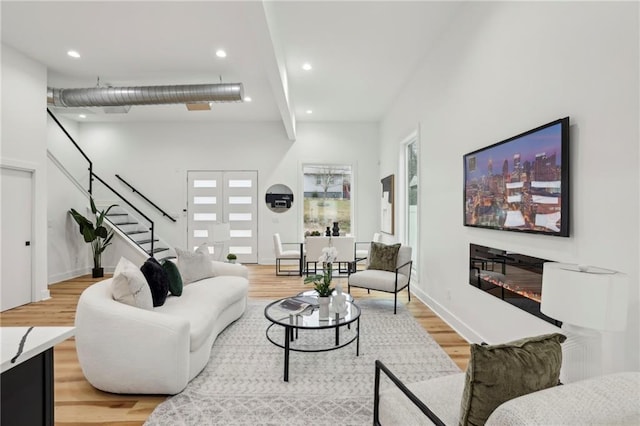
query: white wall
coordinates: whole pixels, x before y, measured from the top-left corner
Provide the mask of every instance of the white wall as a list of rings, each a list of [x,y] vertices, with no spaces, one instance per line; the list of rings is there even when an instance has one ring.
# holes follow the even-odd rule
[[[381,176],[396,172],[401,140],[420,125],[420,206],[421,236],[420,283],[414,288],[464,334],[475,341],[499,342],[553,330],[548,324],[467,285],[469,243],[477,243],[558,261],[588,264],[621,271],[629,275],[631,284],[629,326],[624,339],[626,359],[620,368],[640,369],[639,350],[639,249],[638,228],[639,88],[638,3],[576,2],[493,2],[469,4],[466,10],[441,38],[441,42],[423,61],[384,119],[381,128]],[[467,228],[462,225],[462,155],[567,115],[571,116],[571,238],[562,238]]]
[[[1,61],[2,105],[1,118],[2,122],[0,164],[34,171],[34,221],[32,235],[33,292],[32,296],[35,301],[48,298],[47,281],[47,189],[46,146],[46,68],[7,45],[2,44]],[[11,229],[3,229],[2,232],[11,232]]]
[[[186,170],[258,170],[258,201],[259,263],[274,263],[272,234],[279,231],[283,241],[302,241],[301,165],[305,162],[334,162],[352,164],[355,169],[353,186],[358,188],[355,198],[355,235],[367,239],[378,229],[377,204],[379,185],[377,161],[378,143],[378,125],[373,123],[298,123],[296,142],[289,141],[280,122],[242,123],[81,123],[76,140],[94,162],[94,171],[126,197],[136,201],[137,196],[125,188],[113,175],[119,174],[167,212],[179,218],[175,224],[157,214],[142,202],[136,204],[144,207],[143,211],[154,220],[158,234],[175,246],[186,247],[186,215],[182,212],[186,205]],[[294,192],[294,206],[286,213],[275,213],[268,209],[264,201],[266,191],[272,184],[287,184]],[[68,210],[69,200],[57,197],[51,200],[51,214]],[[103,260],[106,269],[114,266],[118,256],[109,247]],[[74,258],[63,260],[63,264],[73,265]]]

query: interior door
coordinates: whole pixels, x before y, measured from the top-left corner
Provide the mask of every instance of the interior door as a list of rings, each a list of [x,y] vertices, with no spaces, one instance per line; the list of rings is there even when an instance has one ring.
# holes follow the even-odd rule
[[[214,258],[225,260],[224,256],[230,252],[237,255],[237,261],[243,263],[257,263],[257,171],[188,171],[188,209],[188,244],[191,250],[203,243],[207,243]],[[214,234],[214,226],[221,223],[228,223],[230,228],[227,240],[222,243],[218,243]],[[219,254],[218,249],[224,252]]]
[[[2,167],[1,172],[1,207],[0,211],[1,259],[0,310],[3,311],[32,302],[32,254],[31,249],[32,213],[32,172]]]

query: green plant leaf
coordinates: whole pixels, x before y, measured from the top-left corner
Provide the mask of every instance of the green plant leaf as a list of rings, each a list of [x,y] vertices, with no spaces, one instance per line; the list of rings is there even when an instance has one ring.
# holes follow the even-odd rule
[[[68,211],[79,226],[79,230],[80,234],[84,234],[84,229],[87,225],[92,223],[74,209],[73,208]]]
[[[95,233],[98,237],[103,238],[107,238],[108,234],[108,233],[107,229],[103,226],[99,226],[95,229]]]
[[[97,238],[92,225],[90,223],[89,226],[85,226],[83,230],[83,234],[84,240],[85,242],[90,243],[96,240]]]
[[[93,214],[95,214],[97,213],[97,209],[95,205],[94,201],[92,197],[90,197],[90,207]]]

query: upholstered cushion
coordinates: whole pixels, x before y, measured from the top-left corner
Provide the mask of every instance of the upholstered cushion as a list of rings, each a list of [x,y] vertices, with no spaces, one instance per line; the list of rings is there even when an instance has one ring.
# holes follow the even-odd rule
[[[169,291],[172,295],[177,296],[181,296],[183,289],[183,285],[182,278],[179,271],[177,265],[173,262],[169,260],[163,262],[162,266],[168,276],[169,282]]]
[[[364,270],[359,271],[349,276],[348,281],[350,286],[360,287],[387,292],[396,292],[395,284],[396,274],[393,272],[371,269]],[[397,291],[407,286],[409,280],[408,276],[402,274],[398,274]]]
[[[483,425],[494,410],[505,401],[536,391],[552,387],[558,385],[562,357],[561,344],[567,337],[558,333],[516,340],[510,343],[495,345],[485,345],[471,344],[470,349],[471,354],[466,373],[466,381],[463,393],[460,414],[459,425]]]
[[[186,251],[178,248],[175,249],[178,257],[178,266],[184,285],[206,278],[214,276],[214,273],[209,253],[206,244],[202,244],[195,252]]]
[[[510,400],[501,405],[492,413],[487,421],[486,426],[519,425],[581,425],[585,424],[596,425],[640,425],[640,372],[624,372],[600,376],[578,381],[532,393]]]
[[[369,269],[389,271],[394,272],[397,266],[397,260],[398,254],[401,244],[399,243],[391,245],[387,245],[377,242],[371,242],[370,254]]]
[[[113,299],[129,305],[149,310],[153,309],[153,301],[151,291],[143,274],[138,267],[126,258],[121,257],[116,267],[113,277],[111,290]]]
[[[169,276],[156,259],[151,257],[142,265],[140,269],[144,276],[151,291],[153,303],[153,307],[162,306],[166,300],[169,288]]]
[[[283,250],[279,256],[278,257],[278,258],[283,259],[296,259],[296,260],[300,258],[300,252],[297,250]]]

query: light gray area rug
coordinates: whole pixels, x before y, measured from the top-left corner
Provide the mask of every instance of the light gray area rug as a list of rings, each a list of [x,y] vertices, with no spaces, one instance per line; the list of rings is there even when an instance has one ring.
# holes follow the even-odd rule
[[[374,361],[379,358],[402,380],[407,383],[459,372],[458,368],[438,345],[414,319],[404,306],[398,306],[398,315],[393,315],[393,302],[385,300],[355,300],[362,310],[360,322],[360,355],[356,357],[356,343],[334,351],[314,353],[290,352],[289,383],[283,381],[284,350],[270,343],[265,336],[265,330],[270,323],[263,315],[266,302],[250,301],[244,316],[219,335],[213,347],[209,363],[182,393],[169,398],[155,409],[144,425],[371,425],[373,416]],[[323,336],[315,329],[298,338],[327,338],[330,343],[335,334]],[[277,335],[285,334],[278,326]]]

